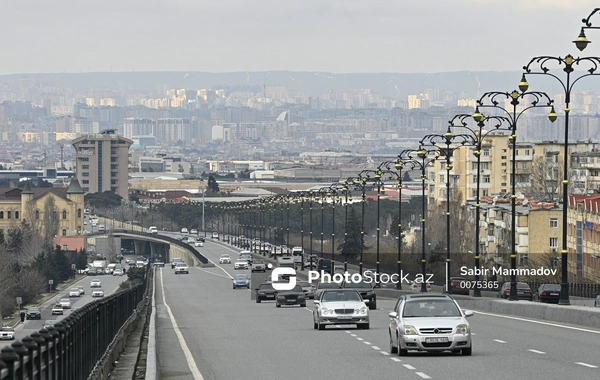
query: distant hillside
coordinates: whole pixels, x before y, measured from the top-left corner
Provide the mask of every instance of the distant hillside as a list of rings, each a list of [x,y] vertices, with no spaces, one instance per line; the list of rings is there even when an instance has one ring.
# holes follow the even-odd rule
[[[466,96],[473,97],[485,91],[510,91],[516,88],[521,75],[521,71],[507,72],[455,72],[428,74],[396,74],[390,73],[344,74],[280,71],[270,72],[244,72],[222,73],[194,72],[141,72],[42,74],[16,74],[0,76],[0,83],[14,82],[24,78],[42,78],[49,81],[57,81],[67,87],[84,89],[89,88],[116,88],[129,87],[140,89],[156,90],[158,86],[164,85],[170,88],[198,89],[203,88],[245,87],[254,90],[260,90],[264,84],[271,86],[281,85],[310,96],[321,96],[326,90],[340,91],[350,89],[370,89],[384,96],[403,97],[409,94],[417,94],[431,88],[456,92],[464,91]],[[579,88],[575,90],[594,89],[600,88],[600,81],[588,80],[586,86],[594,84],[595,88]],[[538,86],[550,83],[549,79],[537,76]],[[559,92],[558,86],[544,89],[549,92]]]

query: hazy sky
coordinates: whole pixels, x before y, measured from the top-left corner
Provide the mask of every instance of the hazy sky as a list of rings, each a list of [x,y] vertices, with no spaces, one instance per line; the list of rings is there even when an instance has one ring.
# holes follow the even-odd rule
[[[0,74],[52,72],[123,71],[204,71],[217,72],[274,70],[348,72],[397,72],[401,73],[458,71],[519,70],[535,55],[579,55],[571,41],[577,37],[584,18],[600,3],[591,0],[190,0],[2,0]],[[600,56],[600,30],[590,30],[587,37],[594,42],[585,51],[585,55]],[[594,25],[600,26],[600,13],[591,18]]]

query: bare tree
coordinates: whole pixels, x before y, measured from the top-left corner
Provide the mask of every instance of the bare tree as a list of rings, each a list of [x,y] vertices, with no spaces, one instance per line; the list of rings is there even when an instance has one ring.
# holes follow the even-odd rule
[[[561,184],[561,180],[563,177],[563,166],[559,159],[558,152],[549,152],[544,156],[536,156],[532,164],[531,177],[531,187],[526,189],[521,189],[526,195],[540,201],[553,202],[558,201]]]

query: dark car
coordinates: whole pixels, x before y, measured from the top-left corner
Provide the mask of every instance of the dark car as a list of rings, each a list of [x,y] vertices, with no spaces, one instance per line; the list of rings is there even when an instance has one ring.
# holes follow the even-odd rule
[[[26,319],[29,320],[37,319],[41,320],[41,312],[40,308],[36,307],[32,307],[28,309],[26,313]]]
[[[450,280],[451,289],[451,293],[454,294],[469,295],[470,293],[469,284],[467,279],[463,277],[451,277]]]
[[[302,307],[306,307],[306,298],[303,290],[300,285],[296,285],[293,289],[289,290],[281,290],[277,292],[276,297],[276,307],[280,307],[283,305],[299,305]]]
[[[261,303],[261,301],[271,300],[275,300],[277,291],[273,288],[272,283],[262,283],[256,290],[256,303]]]
[[[362,298],[371,310],[376,309],[376,296],[374,291],[374,287],[372,283],[364,282],[359,283],[349,282],[345,282],[342,284],[342,288],[355,290],[359,292]]]
[[[600,307],[600,295],[597,295],[595,300],[594,307]]]
[[[332,271],[332,265],[331,260],[327,259],[319,259],[317,265],[317,270],[320,271],[324,271],[328,273],[331,273]]]
[[[517,282],[517,295],[518,299],[533,301],[533,292],[528,284],[521,282]],[[497,297],[507,299],[510,297],[510,293],[511,283],[506,281],[502,286],[497,294]]]
[[[541,284],[534,294],[534,300],[539,302],[558,303],[560,299],[561,284]]]

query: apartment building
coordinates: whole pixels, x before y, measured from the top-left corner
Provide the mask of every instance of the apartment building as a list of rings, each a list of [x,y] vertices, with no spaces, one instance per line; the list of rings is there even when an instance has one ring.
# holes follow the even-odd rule
[[[92,193],[109,191],[115,192],[127,200],[128,194],[128,182],[129,148],[132,145],[133,141],[118,135],[115,129],[108,129],[96,134],[92,134],[84,135],[76,139],[72,140],[72,145],[76,151],[76,175],[81,184],[82,188],[85,193]]]
[[[600,280],[600,195],[594,195],[592,196],[569,196],[568,222],[567,235],[568,259],[568,268],[570,281],[581,283],[582,282],[589,282],[598,283]]]

